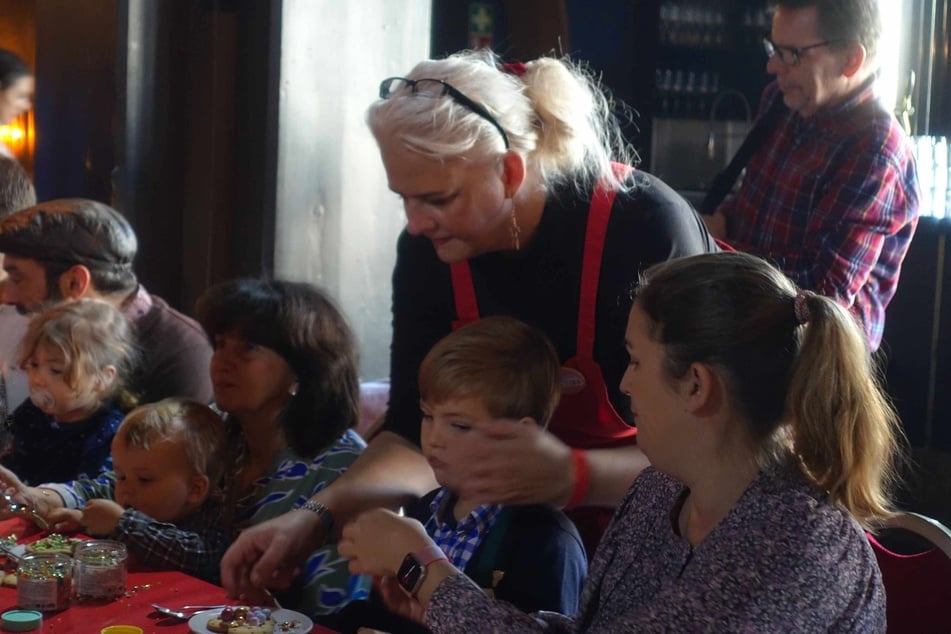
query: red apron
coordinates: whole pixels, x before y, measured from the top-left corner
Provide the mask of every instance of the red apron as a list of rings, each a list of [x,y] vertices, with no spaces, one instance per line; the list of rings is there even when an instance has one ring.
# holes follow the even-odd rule
[[[570,447],[586,449],[636,445],[636,428],[628,424],[614,409],[600,368],[593,358],[596,323],[596,304],[602,256],[608,223],[616,192],[598,185],[591,200],[583,254],[577,336],[576,355],[562,365],[562,397],[548,429]],[[453,329],[480,319],[478,307],[468,261],[451,264],[451,274],[457,317]],[[613,514],[613,508],[587,507],[567,511],[581,534],[590,559]]]

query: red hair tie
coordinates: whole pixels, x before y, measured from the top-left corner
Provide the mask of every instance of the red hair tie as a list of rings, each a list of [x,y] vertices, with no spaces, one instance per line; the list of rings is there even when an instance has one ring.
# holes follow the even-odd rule
[[[509,63],[503,63],[501,66],[501,70],[506,73],[521,77],[523,75],[527,72],[527,68],[525,64],[521,62],[511,62]]]

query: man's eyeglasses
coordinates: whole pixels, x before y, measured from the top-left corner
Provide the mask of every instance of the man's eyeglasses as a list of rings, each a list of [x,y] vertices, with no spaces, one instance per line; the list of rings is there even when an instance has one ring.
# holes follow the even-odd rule
[[[798,65],[802,53],[811,49],[830,45],[842,40],[829,40],[803,47],[793,47],[779,46],[773,43],[769,36],[764,36],[762,42],[766,55],[770,58],[777,55],[782,63],[789,66],[794,66]]]
[[[509,142],[505,131],[495,118],[484,108],[466,96],[457,89],[445,81],[433,78],[411,79],[400,77],[390,77],[381,82],[379,92],[380,99],[388,99],[404,89],[409,88],[413,94],[429,98],[437,98],[448,95],[458,103],[464,106],[490,123],[498,130],[502,137],[506,150],[509,149]]]

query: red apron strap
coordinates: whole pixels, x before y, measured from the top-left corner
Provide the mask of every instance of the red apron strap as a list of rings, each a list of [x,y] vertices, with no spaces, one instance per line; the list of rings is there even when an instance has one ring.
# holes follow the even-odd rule
[[[454,330],[464,325],[477,321],[480,316],[470,269],[468,261],[464,260],[450,265],[451,278],[457,319],[453,323],[452,328]]]
[[[582,267],[577,337],[576,355],[593,359],[593,353],[596,325],[596,305],[602,258],[607,228],[616,194],[616,190],[605,187],[603,183],[599,182],[592,197],[589,209],[584,248]],[[631,170],[628,166],[613,163],[612,167],[619,178]]]

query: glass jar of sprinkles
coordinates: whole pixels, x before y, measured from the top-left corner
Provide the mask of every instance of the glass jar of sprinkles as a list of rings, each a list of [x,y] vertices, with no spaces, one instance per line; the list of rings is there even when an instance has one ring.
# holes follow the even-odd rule
[[[18,604],[20,608],[43,611],[58,611],[68,607],[72,591],[73,561],[69,555],[58,553],[39,553],[24,555],[18,567],[17,582]]]
[[[73,556],[74,561],[75,593],[78,599],[114,599],[124,594],[126,590],[126,576],[127,550],[125,545],[119,542],[107,540],[94,540],[81,543],[77,546]]]

